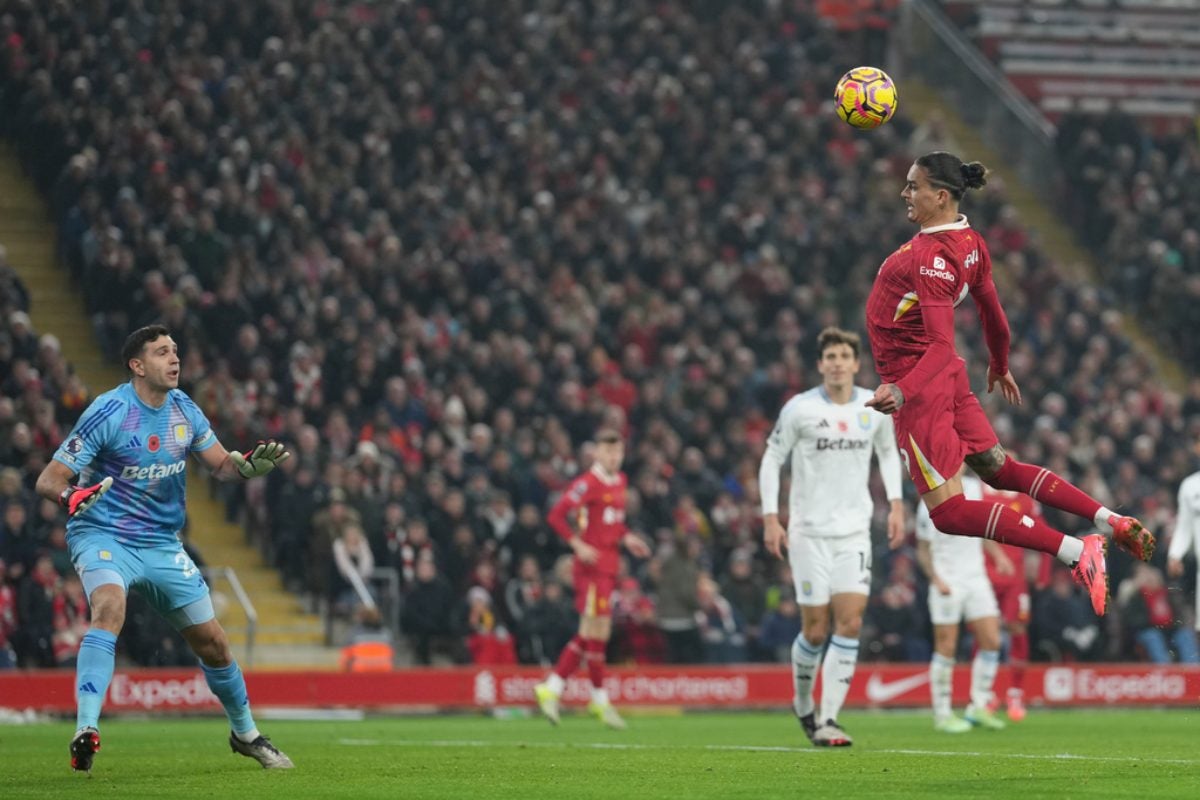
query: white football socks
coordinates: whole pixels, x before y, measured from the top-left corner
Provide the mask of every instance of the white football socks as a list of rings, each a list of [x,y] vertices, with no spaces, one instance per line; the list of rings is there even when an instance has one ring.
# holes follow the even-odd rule
[[[936,653],[932,657],[930,668],[930,678],[932,705],[935,721],[939,721],[948,718],[952,713],[952,689],[954,660]]]
[[[847,695],[856,667],[859,644],[857,640],[835,635],[831,637],[822,668],[822,690],[820,722],[836,720]]]
[[[971,703],[978,709],[986,709],[992,698],[992,692],[999,664],[999,652],[994,650],[988,651],[978,650],[972,664],[971,681]]]
[[[1083,549],[1083,543],[1081,539],[1065,534],[1056,556],[1060,561],[1069,567],[1073,567],[1078,562],[1082,555]]]
[[[806,716],[814,711],[813,691],[817,668],[821,659],[821,648],[813,645],[807,641],[802,633],[796,637],[792,647],[792,668],[794,683],[794,709],[797,716]]]

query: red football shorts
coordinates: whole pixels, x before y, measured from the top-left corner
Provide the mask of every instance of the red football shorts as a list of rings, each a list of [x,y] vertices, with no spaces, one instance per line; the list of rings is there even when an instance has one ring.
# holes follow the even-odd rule
[[[573,576],[575,592],[575,609],[582,616],[592,616],[607,617],[611,615],[611,600],[616,584],[616,575],[598,572],[581,565],[576,565]]]
[[[923,388],[915,398],[908,399],[894,417],[895,431],[901,456],[919,493],[924,494],[936,488],[959,472],[965,455],[986,451],[998,443],[997,437],[976,396],[971,392],[963,359],[958,358],[946,370]]]
[[[1030,616],[1031,601],[1027,583],[1019,580],[996,583],[993,586],[1002,619],[1006,623],[1028,623]]]

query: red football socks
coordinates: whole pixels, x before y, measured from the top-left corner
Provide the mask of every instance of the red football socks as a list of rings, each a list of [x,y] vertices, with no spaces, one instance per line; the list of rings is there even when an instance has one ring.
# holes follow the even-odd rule
[[[1010,456],[999,471],[985,482],[997,489],[1021,492],[1044,504],[1084,518],[1090,522],[1095,520],[1096,513],[1101,509],[1102,505],[1085,493],[1046,468],[1020,462]]]
[[[580,665],[584,650],[584,642],[579,635],[575,635],[563,649],[553,671],[565,681],[570,677]]]
[[[1011,634],[1009,655],[1011,680],[1011,688],[1023,693],[1024,687],[1024,677],[1029,654],[1029,636],[1027,632]]]
[[[961,495],[955,495],[940,504],[929,513],[936,528],[944,533],[994,539],[996,541],[1058,555],[1064,535],[1041,522],[1018,512],[1003,504],[969,500]]]
[[[597,689],[602,689],[605,676],[606,658],[606,641],[587,638],[584,643],[585,656],[589,675],[592,685]]]

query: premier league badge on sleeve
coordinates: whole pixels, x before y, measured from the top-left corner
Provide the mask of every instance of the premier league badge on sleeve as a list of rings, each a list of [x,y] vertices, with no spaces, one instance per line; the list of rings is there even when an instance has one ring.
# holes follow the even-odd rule
[[[71,464],[76,464],[76,458],[83,449],[83,444],[82,440],[79,436],[75,435],[69,438],[62,446],[59,456],[62,460]]]

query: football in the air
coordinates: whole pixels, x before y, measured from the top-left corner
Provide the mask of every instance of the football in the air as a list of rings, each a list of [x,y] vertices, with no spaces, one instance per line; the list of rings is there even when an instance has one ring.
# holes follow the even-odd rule
[[[848,124],[858,129],[873,129],[889,121],[895,113],[898,103],[898,93],[894,82],[883,70],[868,66],[859,66],[848,71],[838,82],[835,92],[836,111],[839,117]]]

